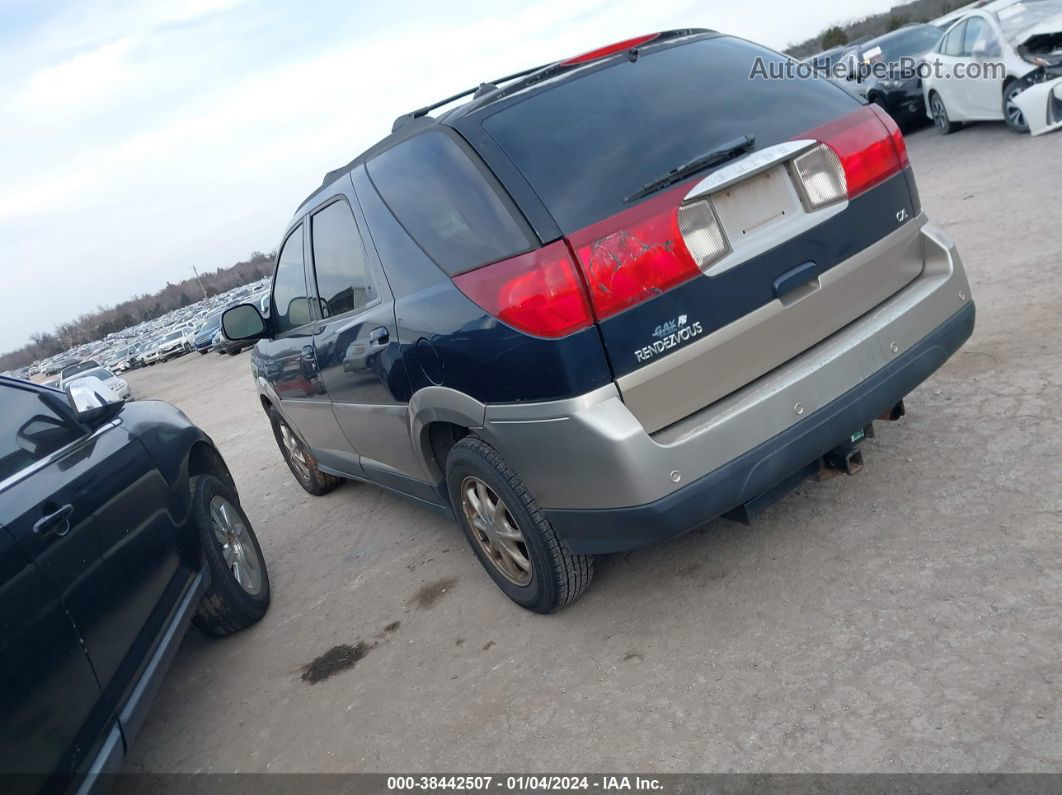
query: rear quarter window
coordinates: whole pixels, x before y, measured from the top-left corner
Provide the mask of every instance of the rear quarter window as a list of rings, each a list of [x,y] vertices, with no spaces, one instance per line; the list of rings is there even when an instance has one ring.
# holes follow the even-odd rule
[[[755,136],[757,150],[781,142],[853,110],[859,101],[825,79],[768,79],[752,74],[758,56],[766,65],[788,61],[786,56],[732,37],[714,37],[647,52],[633,62],[628,59],[551,86],[503,108],[484,119],[483,128],[519,168],[566,234],[625,209],[624,198],[676,167],[722,144],[744,135]]]
[[[406,140],[377,156],[367,164],[367,171],[378,192],[390,210],[418,245],[447,273],[453,274],[524,252],[532,248],[532,241],[524,223],[518,219],[515,208],[488,171],[446,133],[434,129]]]

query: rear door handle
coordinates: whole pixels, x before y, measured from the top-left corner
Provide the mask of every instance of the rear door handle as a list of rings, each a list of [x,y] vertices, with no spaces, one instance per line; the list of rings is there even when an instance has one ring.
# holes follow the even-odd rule
[[[387,344],[389,341],[389,330],[385,327],[378,327],[370,331],[369,338],[370,346],[375,347],[380,347]]]
[[[818,271],[816,263],[812,262],[807,262],[788,271],[775,279],[772,285],[775,297],[785,303],[787,296],[802,287],[808,286],[817,287]]]
[[[67,504],[55,511],[40,518],[33,526],[33,532],[37,535],[43,535],[53,531],[56,536],[64,536],[70,532],[70,517],[73,512],[73,505]]]
[[[316,363],[315,352],[313,346],[309,345],[305,345],[302,349],[302,359],[309,363]]]

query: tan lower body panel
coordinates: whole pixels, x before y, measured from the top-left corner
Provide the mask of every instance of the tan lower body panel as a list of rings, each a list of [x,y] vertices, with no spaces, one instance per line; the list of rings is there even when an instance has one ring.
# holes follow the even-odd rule
[[[623,401],[648,432],[653,433],[713,403],[795,357],[874,308],[920,275],[924,264],[919,222],[912,221],[782,299],[777,299],[718,330],[617,380]]]

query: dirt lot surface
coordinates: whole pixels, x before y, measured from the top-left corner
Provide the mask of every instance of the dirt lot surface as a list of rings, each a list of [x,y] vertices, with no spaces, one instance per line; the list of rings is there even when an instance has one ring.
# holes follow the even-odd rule
[[[190,632],[124,769],[134,771],[924,771],[1062,771],[1062,417],[1062,236],[1059,231],[1062,136],[1019,137],[1000,124],[983,124],[943,139],[930,128],[908,140],[926,211],[959,242],[978,307],[978,329],[964,349],[908,399],[908,416],[865,443],[866,468],[859,476],[806,485],[746,528],[723,520],[658,548],[600,559],[596,581],[583,600],[557,616],[525,613],[502,596],[478,565],[455,525],[378,488],[352,483],[321,499],[303,493],[280,458],[248,373],[248,357],[192,356],[129,375],[136,394],[174,402],[212,435],[231,466],[269,562],[273,607],[259,626],[220,642]]]

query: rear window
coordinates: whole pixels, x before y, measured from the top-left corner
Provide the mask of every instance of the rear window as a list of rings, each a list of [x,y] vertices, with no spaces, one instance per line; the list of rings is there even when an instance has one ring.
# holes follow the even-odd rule
[[[515,211],[487,171],[443,131],[429,131],[405,141],[379,155],[366,165],[374,185],[389,208],[406,230],[428,255],[450,275],[530,250],[531,242],[528,233],[516,219]]]
[[[732,37],[715,37],[646,53],[634,62],[626,60],[554,86],[489,116],[482,125],[516,164],[566,234],[624,209],[624,198],[683,163],[741,135],[755,136],[757,149],[776,144],[853,110],[857,100],[823,78],[782,80],[751,77],[758,55],[766,65],[786,62],[785,56]]]

